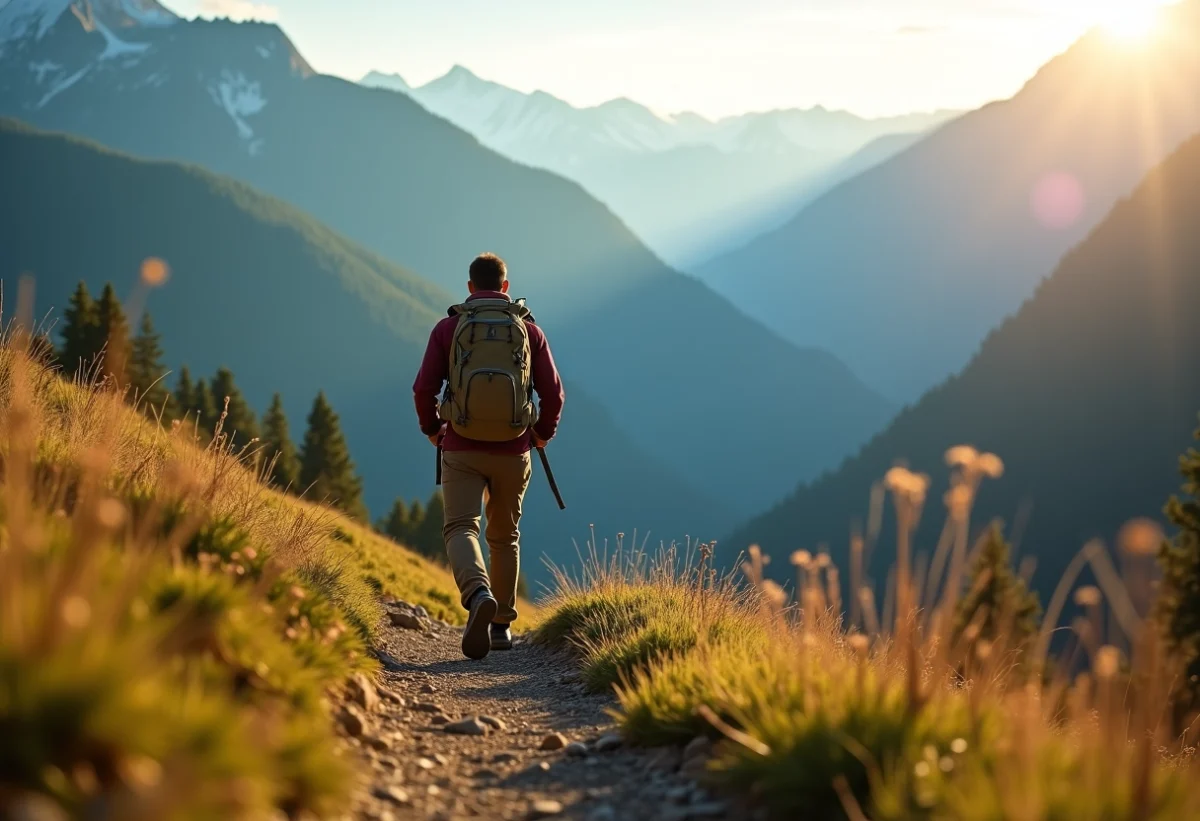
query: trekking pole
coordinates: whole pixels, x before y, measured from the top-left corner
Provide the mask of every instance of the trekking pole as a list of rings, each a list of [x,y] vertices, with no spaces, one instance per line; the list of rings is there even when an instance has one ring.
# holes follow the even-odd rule
[[[437,459],[436,464],[436,486],[442,486],[442,457],[443,453],[442,438],[440,435],[436,445],[436,455]]]
[[[561,510],[565,510],[566,506],[558,487],[547,457],[544,448],[538,446],[537,450],[551,489]]]

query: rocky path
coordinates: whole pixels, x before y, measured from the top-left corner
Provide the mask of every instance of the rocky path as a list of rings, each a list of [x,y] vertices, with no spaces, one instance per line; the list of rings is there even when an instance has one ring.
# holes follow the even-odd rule
[[[684,749],[631,749],[622,744],[606,711],[612,704],[611,698],[586,694],[568,657],[518,639],[512,651],[491,653],[484,661],[469,661],[460,654],[460,629],[429,620],[420,612],[400,603],[388,605],[394,622],[377,651],[386,669],[377,687],[361,679],[349,688],[351,698],[341,710],[341,722],[362,763],[362,787],[349,818],[379,821],[560,818],[584,821],[623,821],[745,818],[696,784],[711,747],[701,739]]]

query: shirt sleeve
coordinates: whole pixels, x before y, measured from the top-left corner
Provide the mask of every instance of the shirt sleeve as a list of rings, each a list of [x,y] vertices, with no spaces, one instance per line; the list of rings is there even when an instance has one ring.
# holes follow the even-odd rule
[[[539,417],[533,428],[535,434],[544,441],[550,441],[556,433],[565,401],[565,392],[547,340],[541,329],[534,326],[536,330],[531,334],[532,352],[532,372],[533,386],[539,400]]]
[[[421,431],[428,436],[436,434],[442,428],[442,421],[438,415],[438,396],[449,375],[448,351],[441,334],[441,323],[432,331],[422,363],[415,380],[413,387],[415,407]]]

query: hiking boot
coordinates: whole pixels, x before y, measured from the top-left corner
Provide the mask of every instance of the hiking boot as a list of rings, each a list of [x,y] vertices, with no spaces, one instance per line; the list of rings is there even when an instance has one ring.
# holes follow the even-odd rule
[[[463,630],[462,651],[466,657],[477,660],[487,656],[491,648],[491,642],[489,634],[489,627],[498,610],[498,602],[486,587],[479,589],[471,599],[468,620]]]
[[[510,626],[506,624],[493,623],[490,628],[491,640],[491,650],[508,650],[512,649],[512,638]]]

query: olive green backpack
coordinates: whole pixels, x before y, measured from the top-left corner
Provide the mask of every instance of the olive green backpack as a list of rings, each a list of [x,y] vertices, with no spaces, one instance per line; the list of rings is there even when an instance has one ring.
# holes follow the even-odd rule
[[[521,300],[477,299],[453,307],[450,312],[459,315],[450,350],[449,378],[438,413],[459,435],[476,441],[499,442],[515,440],[536,422],[537,412],[534,406],[531,369],[531,353],[526,319],[532,316]]]

